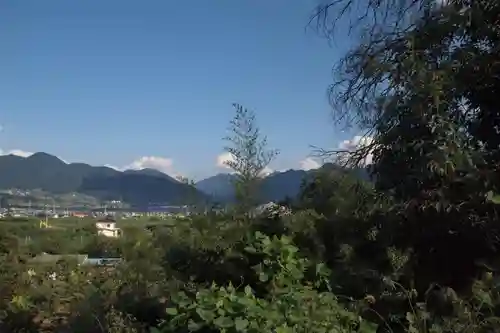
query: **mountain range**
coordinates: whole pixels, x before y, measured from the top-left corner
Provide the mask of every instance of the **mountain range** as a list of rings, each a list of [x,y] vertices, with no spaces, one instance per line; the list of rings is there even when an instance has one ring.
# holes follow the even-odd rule
[[[283,172],[276,172],[269,175],[262,180],[260,191],[259,198],[262,203],[273,201],[274,202],[282,201],[288,197],[292,199],[296,198],[300,191],[302,183],[307,182],[313,175],[316,170],[310,170],[308,171],[291,169]],[[196,188],[202,192],[208,195],[215,200],[223,203],[234,202],[235,198],[235,193],[233,183],[236,178],[235,174],[222,173],[200,181],[195,184]],[[368,181],[369,175],[366,168],[356,168],[350,170],[357,178]],[[336,171],[345,171],[347,170],[332,163],[326,163],[319,170]]]
[[[40,152],[27,157],[22,157],[14,155],[8,155],[0,156],[0,189],[7,189],[15,188],[26,190],[40,189],[54,194],[75,192],[90,195],[100,200],[120,200],[131,204],[142,205],[150,203],[179,204],[184,203],[187,197],[194,195],[190,187],[159,171],[150,169],[118,171],[109,167],[99,166],[92,166],[82,163],[72,163],[68,164],[56,157],[46,153]],[[206,195],[199,191],[194,194],[200,199],[209,199]]]
[[[222,173],[197,182],[195,191],[189,186],[161,172],[154,169],[130,170],[120,171],[104,166],[93,166],[82,163],[67,163],[50,154],[40,152],[27,157],[22,157],[14,155],[6,155],[0,156],[0,189],[10,189],[14,188],[26,190],[40,189],[50,193],[58,194],[67,193],[79,193],[89,195],[101,200],[119,200],[134,205],[143,205],[153,203],[159,203],[172,205],[185,203],[189,200],[215,201],[222,204],[234,202],[235,198],[233,183],[236,175]],[[272,173],[263,179],[259,197],[261,202],[278,201],[297,197],[302,183],[311,177],[314,171],[292,170]],[[356,169],[354,174],[363,179],[368,179],[366,169]],[[324,164],[321,169],[341,170],[342,168],[332,164]]]

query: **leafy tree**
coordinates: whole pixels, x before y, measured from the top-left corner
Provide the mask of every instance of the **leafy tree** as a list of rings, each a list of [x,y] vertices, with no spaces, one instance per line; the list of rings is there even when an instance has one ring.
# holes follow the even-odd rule
[[[314,171],[313,177],[304,182],[299,195],[300,201],[300,205],[302,209],[313,209],[318,213],[323,214],[327,217],[354,216],[359,216],[367,207],[371,207],[375,200],[375,193],[370,184],[356,178],[355,176],[344,170],[320,170]]]
[[[337,80],[329,91],[337,120],[353,124],[371,133],[374,139],[372,144],[352,156],[359,160],[372,152],[377,190],[393,198],[391,217],[379,229],[378,237],[383,237],[399,248],[413,251],[410,262],[416,275],[419,292],[425,290],[431,281],[466,289],[471,280],[478,272],[477,261],[492,261],[500,244],[497,235],[500,231],[496,222],[499,208],[487,200],[488,193],[498,193],[499,112],[493,101],[500,88],[499,71],[499,42],[498,17],[500,7],[498,2],[449,0],[444,2],[421,0],[387,0],[362,2],[355,0],[341,0],[326,3],[318,7],[317,15],[319,27],[332,38],[339,20],[350,19],[345,15],[358,5],[366,6],[362,16],[351,20],[351,31],[359,32],[360,42],[350,50],[336,68]]]
[[[230,144],[224,148],[231,157],[229,160],[225,161],[226,165],[236,172],[237,176],[235,182],[237,200],[239,201],[239,213],[248,214],[249,210],[258,202],[258,196],[260,180],[266,168],[280,151],[267,148],[267,137],[262,135],[256,123],[255,114],[251,111],[238,104],[233,104],[236,114],[230,123],[229,129],[232,135],[223,138]]]

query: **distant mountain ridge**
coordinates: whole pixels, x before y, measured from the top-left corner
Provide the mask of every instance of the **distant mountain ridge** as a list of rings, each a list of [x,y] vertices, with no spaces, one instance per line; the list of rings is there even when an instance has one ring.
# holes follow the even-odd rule
[[[316,171],[349,172],[353,174],[358,178],[369,182],[370,178],[367,168],[346,169],[331,163],[326,163],[318,169],[309,170],[309,171],[291,169],[283,172],[275,172],[265,177],[261,185],[260,201],[264,203],[272,201],[276,202],[281,201],[287,198],[295,199],[299,194],[302,183],[312,177]],[[227,203],[234,202],[235,198],[235,193],[233,183],[236,176],[233,174],[221,173],[214,176],[207,178],[196,183],[196,188],[201,191],[210,196],[215,200],[222,203]]]
[[[233,174],[223,173],[219,173],[219,174],[209,177],[198,182],[194,185],[197,189],[210,196],[217,201],[222,202],[230,202],[234,200],[234,190],[233,181],[235,180],[235,176]]]
[[[133,204],[161,203],[176,204],[184,203],[187,197],[193,195],[192,188],[159,171],[151,169],[118,171],[104,166],[93,166],[83,163],[66,163],[55,156],[43,152],[39,152],[27,157],[22,157],[14,155],[8,155],[0,156],[0,189],[16,188],[28,190],[40,189],[53,193],[67,193],[76,192],[91,195],[102,200],[121,200]],[[195,196],[204,200],[208,197],[200,191]]]
[[[185,204],[187,200],[193,200],[193,193],[191,188],[166,174],[154,169],[131,170],[119,171],[109,167],[101,166],[93,166],[83,163],[66,163],[55,156],[40,152],[27,157],[22,157],[15,155],[6,155],[0,156],[0,189],[6,189],[15,188],[27,190],[39,189],[55,194],[70,193],[75,192],[90,195],[100,200],[119,200],[136,205],[142,205],[151,203],[178,204]],[[263,179],[260,196],[261,202],[280,201],[286,198],[296,198],[299,193],[301,184],[314,174],[315,170],[308,171],[291,169],[283,172],[274,172]],[[195,184],[198,191],[194,193],[197,200],[210,201],[217,201],[221,203],[234,203],[235,197],[233,182],[235,175],[231,174],[221,173],[200,181]],[[350,169],[360,179],[369,180],[367,168]],[[325,164],[318,170],[341,171],[347,170],[333,164]]]

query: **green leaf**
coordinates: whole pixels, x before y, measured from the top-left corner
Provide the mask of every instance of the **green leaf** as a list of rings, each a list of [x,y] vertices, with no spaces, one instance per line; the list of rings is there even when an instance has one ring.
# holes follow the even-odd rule
[[[199,315],[201,319],[207,323],[211,323],[215,317],[214,312],[206,310],[201,308],[197,308],[195,312]]]
[[[283,326],[279,327],[276,328],[276,333],[289,333],[293,331],[288,327],[284,326]]]
[[[245,331],[249,324],[248,320],[247,320],[243,318],[237,317],[239,318],[236,318],[234,323],[237,331],[241,332]]]
[[[272,242],[269,238],[270,237],[264,236],[263,235],[261,242],[262,240],[262,244],[266,247],[270,246]]]
[[[222,308],[224,305],[224,301],[223,299],[219,299],[216,303],[216,307],[218,308]]]
[[[178,314],[178,310],[175,308],[166,308],[166,313],[169,315],[174,316]]]
[[[478,300],[488,306],[493,307],[493,301],[491,295],[487,292],[483,290],[478,290],[480,291],[476,291],[475,295]]]
[[[183,304],[189,303],[189,299],[187,295],[184,292],[180,291],[182,292],[174,293],[171,296],[171,300],[181,306],[185,305]]]
[[[240,306],[246,307],[253,306],[255,304],[253,299],[246,297],[242,297],[237,299],[237,304],[242,305]]]
[[[195,322],[191,319],[188,322],[188,330],[191,332],[197,331],[201,329],[203,325]]]
[[[233,320],[231,318],[223,316],[222,316],[215,319],[214,322],[215,325],[220,328],[228,328],[233,326],[234,324]]]
[[[245,295],[249,296],[253,295],[253,293],[252,289],[248,284],[244,289]]]
[[[487,200],[495,204],[500,204],[500,195],[493,192],[494,191],[489,191],[487,194]]]
[[[500,195],[494,195],[491,200],[494,204],[500,204]]]
[[[248,246],[244,248],[245,251],[251,254],[253,254],[257,253],[257,250],[252,246]]]

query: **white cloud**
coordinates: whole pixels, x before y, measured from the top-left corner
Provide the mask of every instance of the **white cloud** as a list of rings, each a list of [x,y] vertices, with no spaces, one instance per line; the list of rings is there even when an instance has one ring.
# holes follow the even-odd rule
[[[321,164],[315,160],[310,157],[307,157],[307,158],[299,162],[300,168],[302,170],[309,171],[307,170],[318,169],[321,165]]]
[[[234,158],[232,154],[228,152],[225,152],[217,156],[216,166],[220,168],[228,169],[232,169],[225,163],[232,161],[234,161]]]
[[[353,152],[361,148],[370,146],[373,142],[373,138],[369,136],[364,136],[358,135],[351,138],[353,139],[343,141],[339,144],[338,149],[346,152],[338,155],[338,161],[341,163],[346,162],[349,156],[349,152]],[[373,163],[372,148],[361,162],[362,165],[368,165]]]
[[[7,151],[3,151],[1,148],[0,150],[0,155],[13,155],[23,157],[25,158],[30,156],[34,154],[34,152],[26,151],[19,149],[14,149]],[[62,161],[67,164],[69,164],[69,162],[65,160],[60,157],[56,157],[58,158]]]
[[[172,170],[173,163],[172,159],[162,157],[152,156],[143,156],[133,162],[127,166],[128,169],[137,170],[148,168],[155,169],[159,171],[163,171],[167,172]]]
[[[15,149],[8,152],[8,154],[10,154],[23,157],[28,157],[34,154],[32,153],[34,152],[30,152],[17,149]]]
[[[350,140],[345,140],[339,144],[339,148],[348,150],[352,151],[360,147],[363,147],[373,143],[373,138],[368,136],[364,136],[359,135],[355,136]]]
[[[275,171],[269,167],[265,167],[261,172],[260,175],[264,177],[269,175]]]
[[[122,171],[122,168],[112,165],[108,164],[104,164],[104,166],[115,170],[118,171]]]
[[[22,151],[24,150],[15,149],[7,151],[4,152],[4,151],[0,149],[0,155],[14,155],[22,157],[28,157],[34,154],[32,153],[34,152]]]
[[[172,159],[163,157],[155,156],[143,156],[124,166],[119,167],[115,165],[107,164],[103,166],[111,168],[117,171],[134,170],[150,169],[154,169],[164,173],[172,177],[176,178],[183,175],[174,169],[174,164]]]
[[[173,177],[181,176],[181,174],[174,170],[173,164],[173,160],[169,158],[162,157],[156,156],[144,156],[135,160],[131,163],[123,167],[116,167],[109,165],[105,165],[116,170],[122,171],[125,170],[139,170],[148,168],[157,170]]]
[[[226,163],[232,161],[234,161],[234,157],[231,153],[227,152],[225,152],[217,156],[216,162],[216,166],[232,173],[234,173],[234,169],[233,171]],[[263,171],[259,174],[264,177],[274,172],[274,170],[267,166],[262,170]]]

